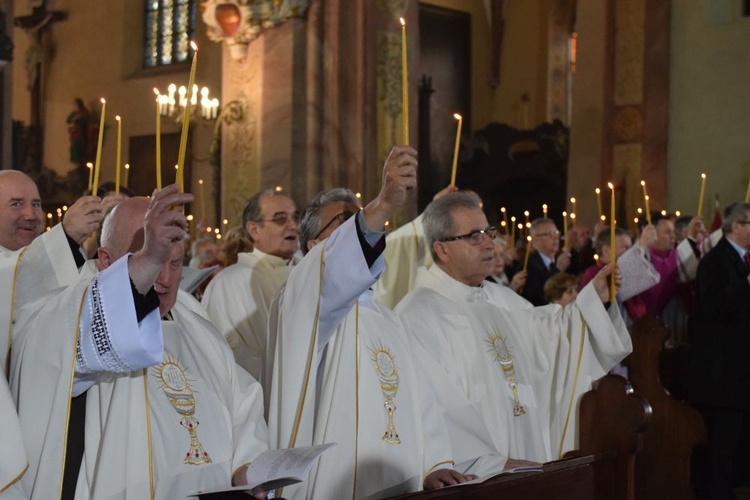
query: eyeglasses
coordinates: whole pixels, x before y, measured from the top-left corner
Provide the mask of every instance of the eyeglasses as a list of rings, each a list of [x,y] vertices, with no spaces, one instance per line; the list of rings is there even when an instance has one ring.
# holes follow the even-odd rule
[[[345,211],[338,214],[323,227],[312,239],[318,239],[334,222],[338,221],[338,225],[341,225],[355,214],[350,211]]]
[[[277,225],[282,227],[287,225],[292,220],[295,224],[299,222],[300,217],[299,212],[295,212],[292,214],[279,214],[274,217],[270,219],[262,219],[256,222],[271,222]]]
[[[487,236],[492,240],[496,238],[498,234],[497,228],[491,226],[485,229],[477,230],[463,235],[447,237],[440,240],[442,242],[449,242],[461,240],[467,240],[470,244],[475,245],[481,244],[483,240],[483,236]]]
[[[554,231],[549,231],[547,232],[534,234],[533,236],[540,237],[556,237],[560,235],[560,231],[558,230],[552,230]]]

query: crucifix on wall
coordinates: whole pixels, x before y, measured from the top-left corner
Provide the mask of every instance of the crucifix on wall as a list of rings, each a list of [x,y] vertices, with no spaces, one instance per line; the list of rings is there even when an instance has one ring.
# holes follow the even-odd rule
[[[15,25],[20,28],[31,37],[31,43],[25,57],[25,68],[27,76],[27,87],[31,93],[31,116],[27,139],[27,157],[24,165],[32,172],[36,173],[40,172],[42,167],[42,150],[43,115],[42,111],[43,77],[44,64],[47,62],[49,50],[46,41],[46,35],[54,23],[68,18],[65,11],[46,10],[46,0],[34,0],[31,14],[15,18]]]

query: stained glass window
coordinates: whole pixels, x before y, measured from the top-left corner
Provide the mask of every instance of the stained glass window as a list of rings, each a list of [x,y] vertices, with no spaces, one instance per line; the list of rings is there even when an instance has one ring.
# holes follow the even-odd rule
[[[158,67],[183,62],[188,59],[190,49],[189,44],[194,34],[196,10],[196,0],[145,0],[144,47],[143,67]]]

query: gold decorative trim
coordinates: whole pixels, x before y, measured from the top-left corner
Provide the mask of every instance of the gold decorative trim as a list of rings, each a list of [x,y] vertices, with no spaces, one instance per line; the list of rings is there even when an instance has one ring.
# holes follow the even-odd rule
[[[148,458],[150,497],[153,500],[155,496],[153,465],[152,438],[150,415],[150,405],[148,391],[148,369],[146,368],[142,370],[144,383],[145,408],[146,418],[147,436]]]
[[[76,361],[76,353],[80,335],[80,329],[82,314],[89,286],[87,285],[84,290],[80,303],[74,338],[73,350],[70,370],[68,395],[67,400],[67,412],[65,422],[65,427],[62,451],[62,464],[60,473],[59,488],[59,492],[58,497],[62,495],[63,484],[67,449],[69,422],[70,424],[70,416],[72,401],[72,396],[75,373]]]
[[[28,461],[27,463],[23,470],[14,478],[4,486],[5,487],[0,488],[0,495],[2,494],[9,488],[20,480],[24,475],[28,469],[29,466]]]
[[[581,333],[581,338],[579,348],[578,358],[569,405],[567,411],[566,418],[558,450],[558,460],[562,458],[562,449],[568,426],[571,412],[575,397],[575,392],[579,376],[584,341],[586,328],[587,326],[580,311],[582,324]]]
[[[24,247],[19,253],[15,264],[12,285],[9,318],[7,346],[5,356],[5,375],[7,379],[9,379],[10,359],[10,354],[12,342],[12,335],[14,318],[14,314],[16,290],[16,285],[21,259],[28,247]]]

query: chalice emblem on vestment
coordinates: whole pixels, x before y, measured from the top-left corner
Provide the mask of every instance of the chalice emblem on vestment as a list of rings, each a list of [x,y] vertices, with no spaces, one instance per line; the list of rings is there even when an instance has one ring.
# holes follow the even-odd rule
[[[155,369],[161,383],[161,387],[170,404],[181,417],[180,424],[188,431],[190,438],[190,447],[182,462],[189,465],[199,465],[208,463],[212,461],[208,454],[203,448],[197,436],[197,429],[199,422],[194,418],[195,410],[195,400],[193,391],[186,376],[184,368],[180,366],[178,361],[167,359]]]
[[[386,411],[388,419],[387,429],[381,439],[389,444],[400,444],[401,442],[394,425],[394,413],[396,409],[395,400],[398,391],[399,377],[397,368],[394,357],[387,348],[384,347],[379,343],[377,347],[371,348],[372,359],[380,384],[381,389],[384,399],[384,407]]]
[[[525,409],[521,403],[518,394],[518,387],[515,374],[514,361],[510,350],[507,344],[506,339],[497,334],[493,334],[485,341],[490,344],[491,348],[489,352],[493,353],[496,361],[497,361],[506,377],[514,398],[513,410],[514,416],[521,416],[526,413]]]

